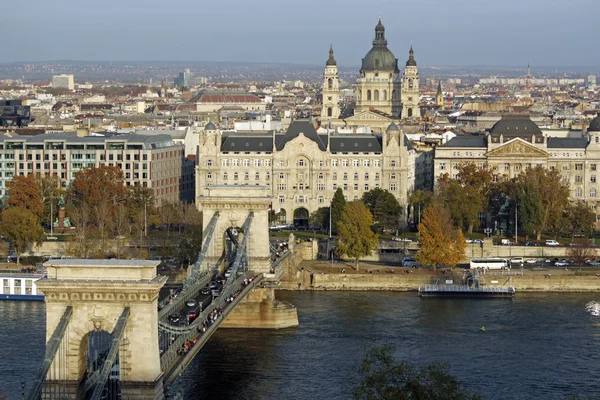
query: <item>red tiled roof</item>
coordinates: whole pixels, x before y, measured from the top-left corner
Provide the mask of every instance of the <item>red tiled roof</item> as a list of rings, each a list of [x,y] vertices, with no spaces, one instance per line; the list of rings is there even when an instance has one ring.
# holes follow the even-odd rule
[[[202,103],[230,103],[234,104],[245,103],[259,103],[262,101],[257,96],[252,94],[246,93],[205,93],[197,96],[192,99],[191,98],[191,102]]]

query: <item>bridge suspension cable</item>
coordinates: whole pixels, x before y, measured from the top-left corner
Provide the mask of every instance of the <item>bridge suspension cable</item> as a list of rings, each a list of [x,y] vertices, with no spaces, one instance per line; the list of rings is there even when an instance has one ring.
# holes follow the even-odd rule
[[[120,343],[124,333],[126,324],[130,313],[130,308],[126,306],[118,320],[112,333],[113,338],[110,349],[101,369],[99,374],[97,376],[92,395],[89,400],[99,400],[107,381],[112,368],[117,356]]]
[[[225,310],[229,312],[233,303],[230,299],[237,299],[241,294],[242,298],[247,292],[244,286],[255,285],[263,279],[262,275],[253,278],[253,273],[247,270],[247,246],[254,215],[251,211],[241,228],[244,234],[242,242],[237,244],[235,254],[232,264],[230,277],[225,283],[221,292],[206,309],[202,311],[190,325],[183,327],[172,326],[159,318],[159,345],[161,349],[161,367],[163,371],[170,370],[172,365],[183,357],[180,350],[190,338],[195,339],[204,335],[207,330],[205,324],[214,313],[222,314]],[[215,329],[223,318],[217,317],[221,319],[218,324],[213,323],[208,327]],[[178,298],[184,296],[192,291],[181,292]],[[175,307],[170,307],[168,311],[172,311]]]
[[[38,375],[34,385],[28,397],[28,400],[37,400],[41,397],[44,380],[54,360],[72,315],[72,306],[67,306],[59,322],[46,346],[46,350],[43,364],[38,373]]]
[[[205,233],[204,243],[196,261],[193,266],[189,277],[185,280],[181,291],[176,298],[172,299],[166,298],[160,305],[161,307],[158,314],[158,320],[164,319],[174,311],[180,308],[184,302],[197,295],[200,290],[209,283],[213,273],[217,266],[215,265],[201,272],[200,268],[207,253],[213,237],[219,215],[216,211],[207,227]]]

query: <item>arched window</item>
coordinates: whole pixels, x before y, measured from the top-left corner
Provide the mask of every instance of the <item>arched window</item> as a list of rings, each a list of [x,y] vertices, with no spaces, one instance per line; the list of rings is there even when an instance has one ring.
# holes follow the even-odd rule
[[[382,95],[382,100],[385,100],[383,101],[387,100],[387,90],[383,90]]]
[[[582,197],[583,195],[583,189],[581,187],[577,187],[579,188],[576,188],[575,193],[575,197]]]
[[[600,137],[596,136],[595,138],[595,142],[598,143],[600,142]]]
[[[332,89],[333,87],[333,80],[334,79],[330,78],[328,80],[328,89]]]
[[[595,188],[591,188],[590,191],[590,197],[596,197],[596,190]]]
[[[332,117],[332,109],[330,106],[327,110],[327,115],[328,117]]]
[[[379,100],[379,92],[378,90],[374,90],[374,100],[377,101]]]
[[[371,99],[371,90],[367,90],[367,100],[370,101]]]
[[[412,108],[408,108],[407,112],[407,116],[410,117],[414,116],[413,115],[413,110]]]
[[[409,79],[409,88],[411,88],[412,90],[413,86],[413,79]]]
[[[393,90],[392,93],[392,100],[396,100],[397,96],[396,90]]]

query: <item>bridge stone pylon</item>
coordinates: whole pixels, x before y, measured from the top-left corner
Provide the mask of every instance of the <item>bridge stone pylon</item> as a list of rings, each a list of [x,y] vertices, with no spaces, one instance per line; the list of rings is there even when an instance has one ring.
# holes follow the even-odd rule
[[[251,212],[253,212],[253,219],[247,243],[248,263],[256,273],[268,273],[271,267],[268,224],[268,215],[272,200],[267,187],[261,186],[206,186],[201,189],[201,193],[196,199],[196,203],[203,216],[203,230],[205,231],[215,212],[220,212],[216,225],[212,241],[209,245],[208,251],[203,263],[211,266],[224,254],[226,229],[242,227]]]
[[[88,336],[90,332],[97,331],[112,332],[125,307],[129,307],[130,312],[119,348],[120,385],[123,399],[163,399],[158,340],[158,329],[157,302],[160,289],[166,281],[166,277],[156,276],[156,269],[159,261],[139,260],[52,260],[45,263],[48,271],[48,277],[37,282],[37,286],[42,290],[45,296],[47,320],[47,342],[51,337],[67,307],[72,306],[72,314],[67,330],[62,340],[66,342],[66,354],[53,360],[50,370],[55,372],[47,374],[45,383],[49,385],[57,382],[75,398],[81,397],[84,384],[82,380],[86,371]]]

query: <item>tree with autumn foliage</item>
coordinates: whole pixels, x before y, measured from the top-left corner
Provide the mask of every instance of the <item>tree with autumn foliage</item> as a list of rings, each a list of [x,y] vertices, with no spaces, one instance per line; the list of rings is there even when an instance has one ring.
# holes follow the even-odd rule
[[[418,226],[420,242],[420,249],[415,260],[425,266],[436,268],[439,266],[446,266],[453,267],[457,265],[465,255],[466,243],[461,230],[454,225],[449,212],[442,204],[436,203],[425,209],[421,222]]]
[[[2,220],[0,223],[0,230],[13,247],[17,256],[17,264],[20,264],[20,255],[25,252],[28,246],[33,243],[40,242],[42,238],[43,232],[40,222],[39,217],[30,210],[20,206],[14,206],[4,210],[1,214]]]
[[[124,179],[123,172],[120,168],[113,166],[102,166],[104,167],[82,169],[75,173],[75,178],[72,183],[72,186],[69,193],[73,202],[78,204],[86,202],[92,210],[96,209],[102,202],[106,201],[110,206],[115,206],[125,200],[126,196],[126,189],[124,185]]]
[[[337,226],[339,243],[336,252],[340,255],[345,255],[353,259],[355,264],[355,269],[358,270],[360,258],[371,254],[371,251],[377,248],[378,242],[378,235],[371,230],[371,226],[373,223],[372,214],[362,201],[357,200],[346,204],[343,211]]]
[[[473,163],[462,163],[457,166],[457,173],[455,178],[451,178],[447,172],[439,178],[439,187],[440,195],[446,202],[450,214],[455,224],[467,230],[470,235],[473,231],[473,229],[479,227],[479,213],[485,209],[488,202],[488,195],[490,192],[494,178],[493,169],[486,166],[480,167]]]
[[[44,207],[38,182],[34,174],[30,174],[25,176],[14,176],[12,180],[6,184],[8,193],[8,198],[4,204],[8,207],[19,207],[27,210],[40,219],[44,211]]]

